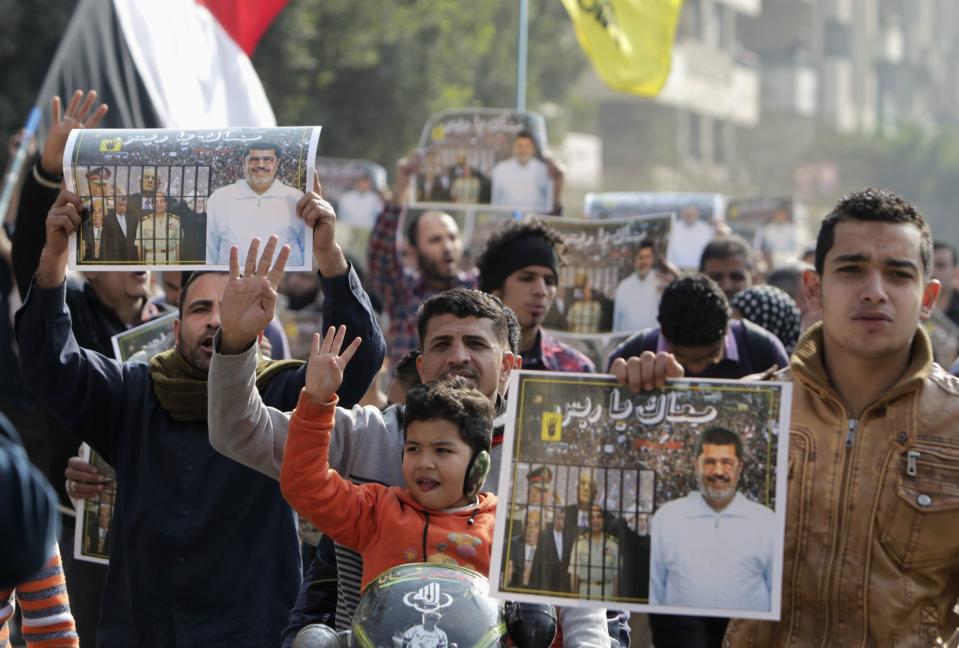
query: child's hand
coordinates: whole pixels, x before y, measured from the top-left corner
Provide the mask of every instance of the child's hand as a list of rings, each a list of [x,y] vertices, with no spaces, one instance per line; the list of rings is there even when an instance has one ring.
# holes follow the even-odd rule
[[[361,342],[361,338],[357,337],[340,355],[341,348],[346,334],[346,327],[341,325],[337,331],[331,325],[322,340],[319,333],[315,333],[306,372],[305,385],[304,389],[309,396],[320,403],[328,403],[342,383],[344,370],[346,366],[357,350]]]

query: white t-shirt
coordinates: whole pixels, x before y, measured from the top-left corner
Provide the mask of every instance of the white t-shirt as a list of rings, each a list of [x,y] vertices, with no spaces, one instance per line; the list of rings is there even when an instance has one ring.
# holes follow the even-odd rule
[[[615,292],[613,332],[632,332],[658,326],[658,308],[660,300],[659,283],[655,271],[650,270],[644,279],[639,277],[638,273],[634,272],[620,282]]]
[[[496,164],[492,171],[492,204],[512,206],[518,208],[548,212],[552,209],[551,200],[552,188],[546,164],[537,158],[531,158],[526,164],[522,164],[515,158],[509,158]]]
[[[669,261],[682,269],[698,269],[703,250],[715,234],[713,226],[701,220],[697,220],[690,227],[684,219],[676,219],[670,235],[671,239],[669,249]]]
[[[379,195],[371,191],[364,192],[349,190],[340,196],[337,206],[337,218],[343,222],[360,228],[372,229],[375,224],[377,216],[382,212],[383,203]]]

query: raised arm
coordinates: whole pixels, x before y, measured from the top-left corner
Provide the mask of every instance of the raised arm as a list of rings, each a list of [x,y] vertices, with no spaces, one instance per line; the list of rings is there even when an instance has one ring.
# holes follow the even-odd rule
[[[15,233],[13,239],[12,258],[15,278],[20,295],[24,297],[39,263],[40,253],[45,241],[45,221],[43,217],[55,202],[63,177],[63,156],[69,133],[75,128],[92,128],[97,126],[109,109],[104,103],[95,107],[97,93],[93,89],[84,95],[83,91],[77,89],[70,99],[65,111],[61,112],[61,99],[55,96],[51,103],[51,122],[40,158],[25,180],[16,217]]]
[[[36,274],[26,300],[16,317],[16,332],[20,348],[21,370],[26,384],[50,413],[59,420],[78,438],[88,443],[109,461],[113,460],[113,441],[126,400],[123,393],[126,369],[118,362],[92,351],[79,347],[72,331],[70,314],[65,303],[65,279],[68,251],[68,237],[80,228],[80,200],[75,194],[62,190],[46,220],[46,242],[42,250]]]
[[[386,491],[385,487],[373,484],[354,485],[329,466],[329,449],[337,400],[335,392],[343,380],[343,370],[354,354],[360,342],[357,338],[340,354],[346,329],[333,330],[332,326],[322,340],[315,333],[308,365],[306,383],[298,404],[292,415],[281,471],[280,484],[284,496],[294,509],[335,540],[354,549],[361,549],[375,531],[377,499]]]
[[[387,312],[393,312],[396,303],[403,303],[403,296],[398,293],[406,288],[403,279],[403,268],[400,262],[397,246],[397,232],[410,177],[418,170],[418,158],[415,153],[399,160],[396,165],[393,196],[385,204],[369,236],[367,252],[372,290],[382,297]]]

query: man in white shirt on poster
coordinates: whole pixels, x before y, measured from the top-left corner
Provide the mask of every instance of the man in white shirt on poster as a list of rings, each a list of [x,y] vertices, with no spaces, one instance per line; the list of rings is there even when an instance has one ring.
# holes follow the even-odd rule
[[[365,173],[356,179],[352,188],[341,195],[337,203],[338,221],[367,230],[371,230],[375,224],[377,216],[382,212],[384,204],[382,199],[378,192],[374,191],[371,178]]]
[[[613,332],[632,332],[656,327],[660,298],[660,283],[654,268],[656,259],[654,243],[648,239],[641,242],[634,259],[634,271],[620,282],[615,291],[614,302]]]
[[[699,267],[701,254],[703,250],[716,233],[714,227],[701,219],[701,212],[699,208],[693,205],[689,205],[680,211],[680,217],[673,225],[670,236],[669,261],[683,270],[695,269]]]
[[[509,206],[519,209],[548,213],[553,209],[552,188],[549,167],[536,156],[537,146],[532,134],[527,131],[520,131],[513,142],[513,157],[501,161],[494,166],[492,172],[492,204]]]
[[[280,245],[289,244],[291,249],[287,265],[291,267],[304,266],[304,222],[296,216],[296,204],[303,195],[302,191],[284,184],[276,178],[282,152],[278,145],[265,142],[256,142],[247,148],[244,158],[244,178],[215,190],[207,200],[207,225],[206,262],[211,265],[228,266],[230,247],[235,244],[242,250],[247,248],[254,237],[266,242],[271,234],[278,236]]]
[[[776,515],[771,509],[748,499],[736,490],[743,470],[742,443],[738,434],[725,428],[713,427],[705,430],[697,441],[695,470],[699,489],[661,506],[651,519],[650,604],[716,609],[770,611]]]

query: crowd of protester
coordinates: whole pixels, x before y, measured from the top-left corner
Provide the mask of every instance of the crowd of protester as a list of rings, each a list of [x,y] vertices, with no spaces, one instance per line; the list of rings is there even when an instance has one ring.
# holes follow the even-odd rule
[[[206,645],[261,645],[266,629],[276,644],[289,645],[302,626],[319,621],[343,629],[336,602],[347,594],[335,582],[354,561],[327,539],[296,532],[293,514],[280,495],[282,444],[241,465],[216,453],[207,440],[207,372],[212,354],[216,371],[239,370],[224,347],[228,315],[211,306],[228,284],[226,277],[176,276],[180,314],[206,318],[195,338],[196,366],[150,366],[129,374],[169,380],[153,400],[132,391],[131,380],[84,350],[112,357],[111,336],[156,316],[165,276],[146,272],[67,274],[64,289],[51,279],[50,227],[44,219],[69,212],[70,198],[60,193],[63,148],[71,128],[95,126],[102,114],[91,97],[74,96],[41,145],[41,154],[25,174],[19,206],[5,215],[0,243],[0,409],[13,424],[0,417],[0,477],[14,479],[28,493],[26,516],[37,529],[13,521],[7,480],[0,484],[0,554],[0,647],[7,639],[16,596],[23,602],[22,634],[29,646],[41,634],[54,645],[122,645],[127,638],[151,632],[150,615],[169,617],[171,629],[153,644],[195,645],[176,633],[191,632]],[[404,224],[405,194],[418,160],[402,159],[369,242],[368,275],[361,277],[332,241],[313,234],[319,274],[276,273],[254,257],[244,271],[279,287],[279,310],[264,317],[275,333],[260,344],[264,355],[286,361],[292,338],[294,359],[256,369],[249,382],[256,401],[290,413],[311,374],[295,359],[315,361],[314,332],[342,323],[348,339],[364,338],[338,390],[339,405],[369,405],[384,412],[373,416],[385,429],[398,430],[394,406],[423,377],[447,377],[446,366],[429,369],[433,353],[423,340],[431,323],[419,305],[454,288],[471,294],[477,286],[516,312],[507,319],[506,354],[522,356],[524,369],[589,372],[594,363],[550,336],[542,324],[555,294],[564,243],[545,224],[490,238],[488,254],[509,251],[493,263],[481,256],[477,268],[463,266],[463,246],[455,220],[433,211]],[[736,378],[784,368],[802,333],[821,317],[801,294],[803,262],[798,258],[776,267],[719,224],[704,248],[697,272],[682,274],[664,288],[658,327],[633,333],[608,359],[608,369],[645,351],[671,351],[688,376]],[[638,464],[655,473],[654,509],[695,489],[695,446],[702,426],[664,422],[653,434],[602,415],[596,422],[579,421],[560,442],[533,444],[528,460],[559,472],[563,466],[592,466],[603,472],[602,488],[620,519],[641,499],[638,477],[622,478],[622,470]],[[81,438],[108,448],[119,474],[117,510],[128,518],[111,556],[110,576],[105,566],[73,560],[74,503],[113,487],[76,456]],[[776,507],[769,458],[776,453],[775,407],[763,394],[744,392],[727,402],[722,424],[743,436],[741,491],[770,507]],[[248,597],[259,590],[254,618],[244,620],[241,607],[213,620],[192,608],[191,600]],[[179,554],[185,544],[196,543],[229,574],[196,590],[189,574],[201,568]],[[956,290],[956,251],[949,243],[936,244],[938,277],[951,297]],[[143,429],[142,447],[96,428],[97,417]],[[143,490],[170,489],[169,510],[137,511]],[[629,645],[623,615],[609,609],[607,645]],[[301,214],[318,229],[333,228],[319,195]],[[597,621],[560,610],[560,628],[568,638]],[[127,607],[149,578],[157,581],[150,613]],[[501,426],[505,381],[493,376],[490,398]],[[242,177],[242,162],[218,166],[213,185]],[[226,515],[238,526],[207,533],[202,520]],[[147,449],[168,454],[169,464],[153,474]],[[257,418],[257,430],[287,428],[270,414]],[[157,441],[145,430],[200,438]],[[206,295],[203,314],[191,310],[194,290]],[[959,325],[958,299],[948,302],[945,316]],[[539,433],[541,412],[533,412],[522,422]],[[363,476],[396,486],[403,482],[391,474]],[[666,616],[653,627],[661,638],[673,628]],[[170,545],[151,558],[139,543]],[[605,485],[611,473],[625,485],[612,495]],[[25,303],[17,333],[9,326],[15,310]],[[437,317],[470,318],[455,305]],[[209,480],[202,493],[191,492],[201,471]],[[523,289],[533,296],[524,302],[509,292]],[[72,332],[42,322],[72,322]],[[189,443],[195,457],[184,457],[180,443]],[[636,533],[638,508],[626,524]],[[22,538],[6,538],[13,528],[24,530]],[[120,570],[141,572],[130,581]],[[23,389],[28,381],[39,401]],[[495,427],[491,451],[497,459]],[[937,358],[949,366],[956,358]]]

